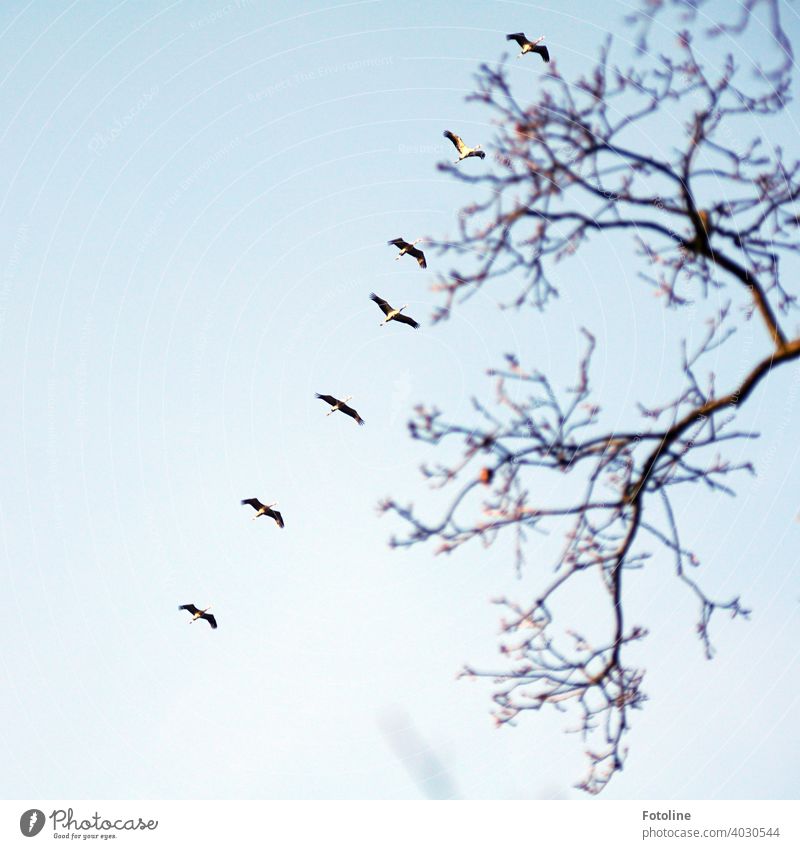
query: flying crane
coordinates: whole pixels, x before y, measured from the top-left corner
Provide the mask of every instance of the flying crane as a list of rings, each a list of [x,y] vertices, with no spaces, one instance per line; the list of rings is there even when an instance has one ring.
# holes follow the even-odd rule
[[[474,156],[482,159],[485,158],[485,152],[481,149],[481,145],[477,145],[473,148],[466,145],[460,136],[446,129],[442,135],[451,141],[458,151],[459,159],[454,163],[457,164],[465,159]]]
[[[194,604],[186,604],[179,606],[178,610],[188,610],[192,615],[192,619],[188,621],[190,624],[200,618],[207,620],[213,630],[217,628],[217,623],[215,617],[211,614],[207,612],[211,608],[201,609],[197,608]]]
[[[527,39],[524,33],[520,33],[506,34],[506,39],[516,41],[520,47],[521,51],[517,58],[521,57],[527,53],[534,52],[541,56],[545,62],[550,62],[550,57],[549,52],[547,47],[539,43],[544,40],[545,36],[541,36],[533,42]]]
[[[317,393],[315,397],[324,401],[329,404],[333,408],[325,415],[328,416],[337,411],[337,410],[355,419],[360,426],[365,424],[364,421],[353,407],[348,406],[346,402],[354,396],[348,396],[343,400],[339,400],[330,395],[324,395]]]
[[[418,239],[411,243],[406,241],[401,237],[397,238],[389,241],[388,244],[399,248],[400,252],[395,259],[399,260],[403,255],[408,254],[416,259],[421,269],[426,269],[427,266],[424,254],[421,250],[415,247],[417,243],[424,240]]]
[[[419,323],[412,318],[401,314],[403,310],[407,308],[407,303],[399,308],[395,309],[385,300],[374,293],[371,293],[370,298],[374,302],[380,307],[386,317],[380,326],[384,326],[390,321],[397,321],[409,325],[415,329],[419,329]]]
[[[242,505],[250,505],[257,511],[255,516],[251,517],[255,520],[261,516],[267,516],[275,520],[279,528],[284,528],[284,522],[281,513],[272,509],[274,507],[278,505],[277,501],[267,505],[262,503],[256,498],[251,498],[240,501]]]

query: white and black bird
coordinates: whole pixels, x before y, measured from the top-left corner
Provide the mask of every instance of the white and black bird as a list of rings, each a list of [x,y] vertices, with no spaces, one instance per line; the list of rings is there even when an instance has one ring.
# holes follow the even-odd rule
[[[459,154],[459,159],[454,163],[457,164],[467,158],[473,157],[485,158],[485,152],[481,149],[481,145],[477,145],[473,148],[466,145],[460,136],[446,129],[442,135],[447,138],[452,142]]]
[[[385,300],[371,292],[370,299],[378,305],[386,317],[380,326],[384,326],[390,321],[397,321],[409,325],[415,329],[419,329],[419,323],[410,317],[402,315],[402,311],[408,307],[407,303],[399,308],[395,309]]]
[[[348,406],[346,402],[350,400],[353,396],[348,396],[343,400],[338,400],[333,396],[316,393],[315,397],[324,401],[333,407],[326,415],[330,415],[338,410],[339,411],[355,419],[361,427],[365,423],[364,421],[353,407]]]
[[[210,625],[212,629],[217,629],[217,623],[215,617],[211,614],[207,612],[211,608],[201,609],[197,608],[194,604],[187,604],[179,606],[178,610],[188,610],[192,615],[192,619],[190,620],[190,624],[200,618],[205,619]]]
[[[277,501],[267,505],[262,503],[256,498],[251,498],[240,501],[242,505],[250,505],[257,511],[253,521],[261,516],[267,516],[275,520],[279,528],[284,528],[284,522],[281,513],[272,509],[273,507],[277,506]]]
[[[417,243],[424,240],[418,239],[411,243],[405,241],[401,236],[388,242],[389,245],[398,247],[401,251],[395,259],[399,260],[403,255],[408,254],[416,259],[421,269],[426,269],[427,265],[423,251],[415,247]]]
[[[545,36],[541,36],[533,42],[527,39],[524,33],[520,33],[506,34],[506,39],[516,41],[520,47],[522,51],[518,54],[518,58],[530,52],[534,52],[541,56],[545,62],[550,62],[550,55],[547,47],[539,43],[544,40]]]

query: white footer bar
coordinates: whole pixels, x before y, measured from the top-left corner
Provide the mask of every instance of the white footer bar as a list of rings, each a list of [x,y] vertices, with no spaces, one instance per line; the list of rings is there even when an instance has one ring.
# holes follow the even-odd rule
[[[726,847],[800,847],[800,803],[793,801],[674,801],[619,802],[590,799],[579,801],[142,801],[32,800],[0,802],[0,846],[101,845],[153,848],[161,847],[292,847],[336,847],[380,849],[463,849],[500,847],[622,849],[635,846]]]

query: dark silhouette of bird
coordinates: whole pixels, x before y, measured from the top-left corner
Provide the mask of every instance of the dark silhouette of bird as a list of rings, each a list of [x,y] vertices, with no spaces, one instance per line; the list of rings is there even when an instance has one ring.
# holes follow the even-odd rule
[[[333,407],[326,415],[330,415],[338,410],[339,411],[355,419],[360,426],[365,424],[364,421],[353,407],[348,406],[346,402],[354,396],[348,396],[343,400],[338,400],[333,396],[316,393],[315,397],[324,401]]]
[[[486,486],[490,485],[493,479],[494,473],[492,469],[488,467],[482,467],[479,477],[480,482]]]
[[[416,259],[421,269],[426,269],[427,266],[424,254],[421,250],[414,246],[419,242],[424,240],[418,239],[411,243],[405,241],[401,236],[397,238],[389,241],[388,244],[399,248],[400,252],[395,259],[399,260],[403,255],[408,254]]]
[[[267,516],[275,520],[279,528],[284,528],[284,522],[281,513],[272,509],[273,507],[277,506],[277,501],[267,505],[262,503],[256,498],[251,498],[240,501],[242,505],[250,505],[257,511],[253,521],[261,516]]]
[[[533,42],[529,41],[523,32],[506,35],[506,39],[516,41],[520,47],[522,51],[518,54],[518,58],[530,52],[534,52],[541,56],[545,62],[550,62],[550,55],[546,46],[539,44],[544,40],[545,36],[541,36]]]
[[[384,313],[386,317],[380,326],[384,326],[390,321],[397,321],[409,325],[415,329],[419,329],[419,324],[413,318],[401,314],[403,310],[407,308],[407,304],[397,309],[393,308],[388,302],[372,292],[370,296],[372,301],[376,303]]]
[[[482,159],[485,158],[485,152],[481,149],[481,145],[477,145],[473,148],[466,145],[463,141],[461,137],[448,130],[442,134],[451,141],[458,151],[459,159],[454,163],[457,164],[467,158],[475,156]]]
[[[194,604],[187,604],[179,606],[178,610],[188,610],[192,615],[192,619],[190,620],[190,624],[200,618],[205,619],[210,625],[212,629],[217,629],[217,623],[215,617],[211,614],[207,612],[211,608],[201,609],[197,608]]]

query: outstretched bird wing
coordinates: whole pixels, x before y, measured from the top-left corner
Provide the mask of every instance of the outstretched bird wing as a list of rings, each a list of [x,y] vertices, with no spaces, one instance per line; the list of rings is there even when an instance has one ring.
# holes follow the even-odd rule
[[[280,528],[284,528],[284,522],[281,513],[272,509],[269,509],[266,514],[275,520],[277,524]]]
[[[217,629],[217,622],[214,616],[208,613],[204,613],[200,618],[204,619],[209,622],[212,629]]]
[[[419,323],[409,316],[401,314],[398,314],[393,320],[409,325],[415,329],[419,328]]]
[[[339,408],[341,412],[346,414],[352,417],[357,421],[360,426],[365,423],[356,410],[348,405],[344,404]]]
[[[323,395],[316,392],[315,397],[322,400],[332,406],[334,406],[340,402],[335,397],[328,395]]]
[[[187,610],[193,615],[200,610],[193,604],[187,604],[179,606],[178,610]]]
[[[388,241],[387,245],[392,245],[398,247],[399,249],[403,249],[408,247],[411,245],[405,241],[401,236],[392,240]]]
[[[256,498],[251,498],[240,501],[242,505],[248,505],[252,506],[256,511],[260,510],[265,506]]]
[[[406,252],[410,255],[416,258],[419,265],[422,269],[426,269],[427,266],[425,257],[423,251],[415,247],[412,247]]]
[[[538,45],[533,48],[533,51],[541,56],[545,62],[550,62],[550,55],[547,47],[543,45]]]
[[[507,40],[513,40],[517,42],[522,49],[529,42],[524,33],[520,32],[520,33],[507,34],[506,37]]]
[[[386,316],[391,312],[392,308],[389,303],[385,300],[381,298],[374,293],[371,293],[370,299],[378,305]]]
[[[457,135],[448,130],[447,130],[442,134],[451,141],[461,156],[464,152],[465,148],[466,147],[462,139]]]

